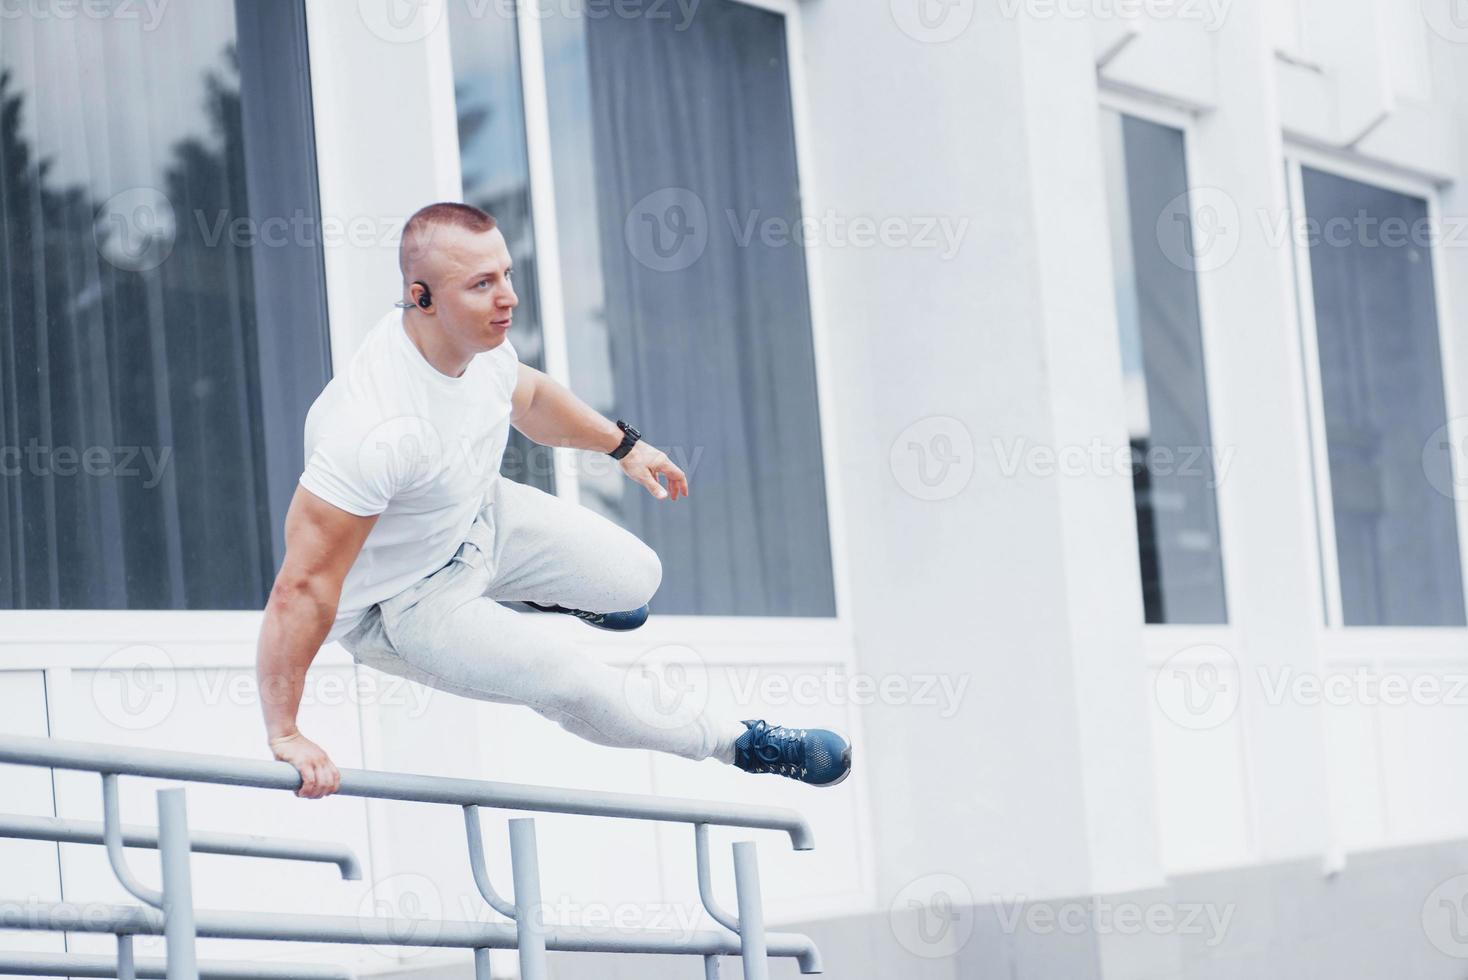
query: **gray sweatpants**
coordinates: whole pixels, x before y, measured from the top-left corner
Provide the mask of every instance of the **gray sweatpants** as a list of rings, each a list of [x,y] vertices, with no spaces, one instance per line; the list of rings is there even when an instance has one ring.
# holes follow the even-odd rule
[[[649,601],[662,579],[658,555],[637,537],[590,510],[501,477],[493,502],[480,510],[463,545],[446,565],[389,599],[372,606],[341,641],[357,662],[452,694],[489,701],[526,705],[580,737],[602,745],[659,750],[696,760],[714,757],[732,763],[734,741],[745,729],[738,721],[715,719],[663,685],[656,672],[615,668],[594,660],[547,625],[550,617],[507,609],[496,600],[547,602],[598,613],[634,609]]]

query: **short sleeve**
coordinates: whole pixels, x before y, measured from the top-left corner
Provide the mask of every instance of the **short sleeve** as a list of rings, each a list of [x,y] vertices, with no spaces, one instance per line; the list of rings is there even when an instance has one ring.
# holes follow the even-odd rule
[[[360,516],[380,515],[394,496],[409,487],[417,463],[422,462],[424,442],[421,419],[403,417],[377,426],[365,433],[351,430],[329,434],[320,439],[309,454],[299,483],[311,493],[347,512]]]

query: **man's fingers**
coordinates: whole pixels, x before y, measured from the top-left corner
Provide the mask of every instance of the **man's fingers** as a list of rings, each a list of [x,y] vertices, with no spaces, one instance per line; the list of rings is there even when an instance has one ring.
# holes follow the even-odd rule
[[[655,497],[659,499],[663,499],[667,496],[667,492],[659,481],[655,473],[650,470],[646,470],[637,480]]]
[[[338,768],[328,760],[326,763],[326,791],[324,795],[334,794],[339,790],[341,778]]]
[[[316,777],[314,764],[306,763],[299,766],[302,782],[295,795],[302,798],[313,798]]]

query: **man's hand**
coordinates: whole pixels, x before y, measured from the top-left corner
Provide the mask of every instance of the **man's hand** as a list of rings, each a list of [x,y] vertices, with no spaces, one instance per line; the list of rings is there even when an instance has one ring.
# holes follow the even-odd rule
[[[295,767],[302,777],[302,784],[295,793],[299,797],[309,799],[319,798],[335,793],[340,787],[340,773],[324,750],[297,731],[289,735],[271,738],[269,744],[276,760],[288,762]]]
[[[645,487],[655,498],[676,500],[689,495],[687,479],[679,467],[672,463],[666,454],[644,441],[638,441],[619,462],[627,476]],[[667,481],[666,491],[660,481],[660,477],[665,477]]]

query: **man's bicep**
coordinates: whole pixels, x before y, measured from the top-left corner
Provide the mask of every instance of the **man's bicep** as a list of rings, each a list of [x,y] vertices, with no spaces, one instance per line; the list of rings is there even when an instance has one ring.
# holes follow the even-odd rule
[[[303,486],[298,485],[285,520],[286,554],[277,580],[297,584],[327,585],[337,592],[380,515],[359,516],[326,501]]]
[[[536,389],[540,381],[544,376],[542,372],[521,362],[518,366],[517,379],[512,395],[511,422],[517,422],[522,419],[534,400]]]

